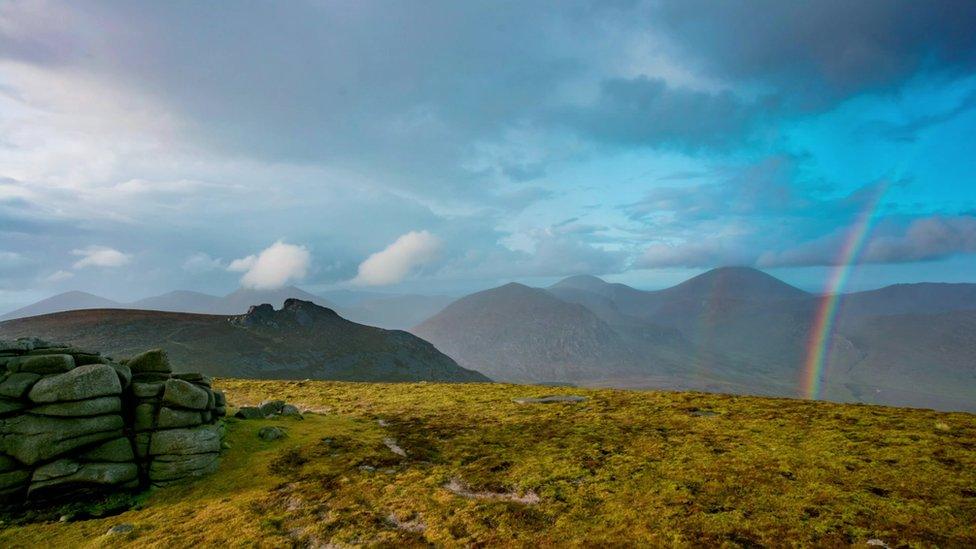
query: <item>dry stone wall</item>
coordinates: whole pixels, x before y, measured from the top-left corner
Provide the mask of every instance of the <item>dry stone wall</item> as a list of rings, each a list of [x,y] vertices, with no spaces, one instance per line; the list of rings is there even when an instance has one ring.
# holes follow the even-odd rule
[[[80,492],[100,492],[160,486],[213,472],[217,468],[223,435],[222,417],[227,409],[223,393],[212,389],[210,379],[200,374],[174,374],[164,351],[151,350],[126,360],[114,361],[95,352],[29,338],[0,342],[0,501],[10,504]]]

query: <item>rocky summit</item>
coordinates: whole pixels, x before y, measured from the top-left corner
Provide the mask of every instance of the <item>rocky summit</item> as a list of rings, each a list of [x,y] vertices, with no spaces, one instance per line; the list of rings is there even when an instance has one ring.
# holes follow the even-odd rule
[[[116,361],[96,353],[31,337],[10,341],[0,340],[0,501],[11,505],[75,493],[99,493],[164,485],[215,471],[219,460],[226,402],[221,392],[212,390],[210,379],[199,374],[173,374],[165,350],[149,350],[126,360]]]

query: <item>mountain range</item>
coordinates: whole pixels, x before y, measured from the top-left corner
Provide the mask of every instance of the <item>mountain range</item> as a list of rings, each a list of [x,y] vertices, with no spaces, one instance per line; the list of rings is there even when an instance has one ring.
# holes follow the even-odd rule
[[[352,321],[384,327],[407,328],[464,367],[501,382],[571,384],[641,388],[669,388],[781,396],[805,396],[805,367],[809,362],[815,323],[827,297],[806,292],[763,272],[742,266],[714,269],[669,288],[649,292],[587,275],[569,277],[547,288],[535,288],[513,283],[469,295],[452,302],[449,297],[397,295],[342,290],[317,297],[292,286],[272,293],[243,289],[223,297],[180,291],[123,305],[81,292],[70,292],[6,315],[42,314],[53,307],[72,308],[126,307],[240,316],[251,304],[268,303],[281,307],[289,296],[318,304]],[[919,283],[897,285],[839,296],[838,314],[827,339],[820,395],[833,400],[976,411],[976,284]],[[307,330],[288,341],[297,348],[315,344],[317,336]],[[51,317],[66,327],[87,317],[61,314]],[[176,330],[180,319],[197,322],[201,319],[175,316],[162,323]],[[105,322],[110,317],[128,318],[120,312],[100,314]],[[266,357],[257,362],[266,366],[274,361]],[[262,376],[275,369],[261,367]],[[1,335],[11,323],[1,323]],[[225,375],[238,375],[233,367]]]
[[[181,370],[220,376],[267,379],[316,379],[358,381],[427,381],[468,382],[489,381],[482,374],[462,368],[429,343],[404,331],[381,329],[348,321],[332,310],[307,301],[287,299],[278,310],[269,304],[252,306],[246,314],[228,316],[126,309],[95,309],[61,312],[0,322],[0,339],[32,336],[98,350],[109,356],[124,357],[155,347],[164,348]]]
[[[497,381],[562,381],[619,387],[688,389],[783,396],[802,396],[804,371],[810,352],[812,329],[825,298],[796,288],[751,267],[714,269],[671,288],[657,291],[644,291],[589,276],[573,276],[543,290],[510,285],[466,296],[411,330],[437,346],[463,366],[484,372]],[[976,411],[976,284],[906,284],[841,296],[838,317],[828,341],[822,395],[834,400]],[[566,308],[572,304],[585,308],[586,313]]]

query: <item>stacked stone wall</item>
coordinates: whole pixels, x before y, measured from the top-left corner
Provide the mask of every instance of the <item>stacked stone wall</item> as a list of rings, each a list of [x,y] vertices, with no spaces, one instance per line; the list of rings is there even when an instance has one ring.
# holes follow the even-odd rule
[[[128,360],[114,361],[95,352],[29,338],[0,342],[0,502],[13,503],[57,497],[74,492],[107,492],[165,485],[214,471],[218,466],[226,404],[222,392],[212,390],[210,378],[199,374],[173,374],[165,352],[158,350],[147,351]]]

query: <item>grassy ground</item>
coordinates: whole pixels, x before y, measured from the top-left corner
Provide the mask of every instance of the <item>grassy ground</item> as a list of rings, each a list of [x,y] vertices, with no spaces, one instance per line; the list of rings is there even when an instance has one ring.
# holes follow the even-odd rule
[[[116,546],[165,547],[203,545],[258,546],[388,545],[673,545],[728,546],[863,545],[876,538],[892,546],[976,546],[976,415],[709,394],[569,389],[503,385],[377,384],[219,380],[232,404],[255,403],[266,398],[281,398],[318,411],[303,420],[229,421],[228,450],[218,474],[192,484],[156,491],[138,508],[107,519],[8,527],[0,531],[0,546]],[[515,404],[512,398],[555,393],[580,394],[591,398],[583,403]],[[258,440],[256,430],[270,424],[285,426],[290,436],[272,443]],[[110,527],[124,522],[136,526],[129,534],[104,535]],[[404,449],[406,457],[395,454],[387,444]]]

